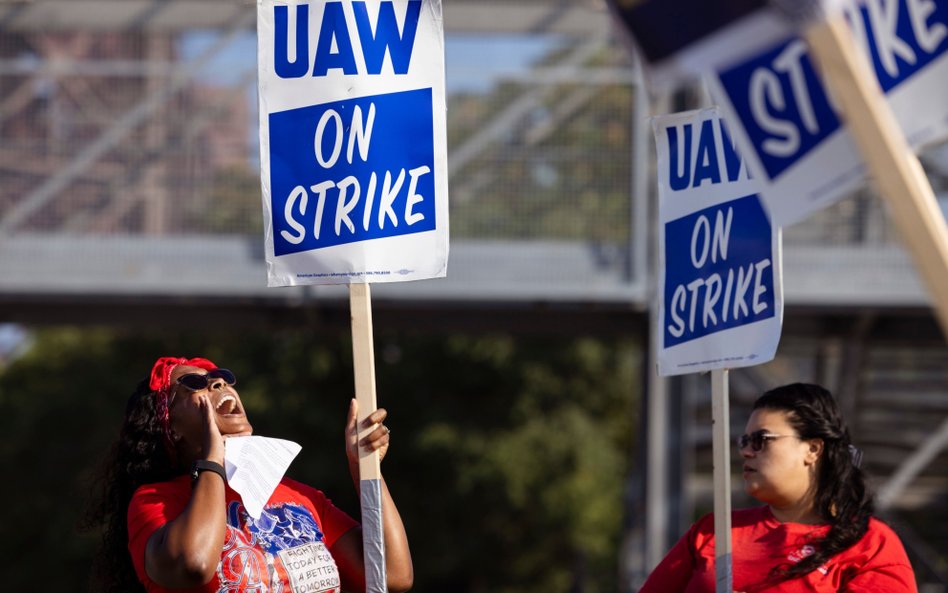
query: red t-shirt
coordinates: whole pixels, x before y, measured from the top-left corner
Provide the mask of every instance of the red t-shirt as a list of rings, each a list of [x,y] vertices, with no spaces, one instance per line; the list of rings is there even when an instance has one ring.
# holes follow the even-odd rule
[[[204,593],[274,592],[291,593],[338,593],[340,589],[339,573],[329,549],[339,537],[358,523],[334,506],[322,492],[285,477],[273,493],[260,517],[255,520],[246,513],[238,493],[226,487],[227,531],[220,561],[214,578],[206,585],[186,590]],[[167,589],[152,582],[145,570],[145,550],[148,540],[155,530],[179,516],[189,502],[191,494],[190,476],[185,475],[166,482],[144,485],[136,490],[128,509],[129,549],[136,573],[148,592],[171,592],[182,593],[183,589]]]
[[[887,525],[873,518],[865,535],[855,544],[805,576],[773,584],[769,572],[777,565],[798,562],[815,551],[809,542],[825,535],[830,527],[778,522],[768,507],[757,507],[732,512],[732,566],[733,588],[735,592],[752,593],[775,591],[782,593],[832,593],[853,591],[863,593],[918,593],[914,574],[899,538]],[[639,593],[715,593],[714,527],[712,514],[708,514],[693,525],[649,576]]]

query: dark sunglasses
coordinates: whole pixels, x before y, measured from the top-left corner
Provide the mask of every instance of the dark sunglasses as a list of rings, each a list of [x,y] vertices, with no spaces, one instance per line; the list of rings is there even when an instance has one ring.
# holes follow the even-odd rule
[[[192,373],[183,375],[176,380],[177,383],[192,391],[197,391],[206,389],[210,386],[214,379],[222,379],[227,385],[234,385],[236,382],[236,376],[228,369],[218,368],[210,371],[206,374]]]
[[[770,433],[765,430],[759,430],[749,434],[742,434],[737,440],[737,445],[741,451],[748,446],[755,452],[759,452],[763,450],[767,442],[781,438],[787,437],[800,438],[796,435],[779,435]]]

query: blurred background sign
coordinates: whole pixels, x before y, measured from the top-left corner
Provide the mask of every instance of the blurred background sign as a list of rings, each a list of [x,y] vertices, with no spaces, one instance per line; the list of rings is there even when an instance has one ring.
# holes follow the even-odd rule
[[[854,144],[850,131],[841,123],[830,93],[822,82],[802,36],[792,36],[707,73],[711,95],[723,111],[755,177],[763,181],[763,198],[776,224],[792,224],[858,188],[866,179],[866,167]],[[871,0],[854,3],[845,13],[858,48],[867,58],[906,139],[915,149],[943,141],[948,133],[948,17],[948,3],[929,0],[880,3]]]
[[[779,342],[783,313],[783,302],[779,229],[772,226],[757,195],[759,184],[748,174],[726,131],[717,109],[710,109],[658,116],[653,119],[656,145],[660,228],[659,237],[658,322],[655,334],[661,341],[657,371],[664,376],[762,364],[773,359]]]

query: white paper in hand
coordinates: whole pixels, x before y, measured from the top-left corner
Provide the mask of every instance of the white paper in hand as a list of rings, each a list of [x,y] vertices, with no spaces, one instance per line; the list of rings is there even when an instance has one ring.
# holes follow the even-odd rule
[[[229,438],[225,440],[225,468],[229,486],[239,493],[247,512],[255,519],[259,518],[266,503],[285,473],[289,465],[301,449],[300,445],[292,441],[258,436]]]

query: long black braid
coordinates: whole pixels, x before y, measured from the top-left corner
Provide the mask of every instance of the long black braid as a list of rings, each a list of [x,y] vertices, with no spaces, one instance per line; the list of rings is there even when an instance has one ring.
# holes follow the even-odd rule
[[[156,413],[156,401],[147,378],[140,382],[128,401],[120,432],[100,470],[100,476],[96,483],[99,490],[88,508],[82,524],[86,530],[102,529],[101,546],[93,564],[92,590],[103,593],[145,592],[135,573],[128,550],[127,511],[133,494],[140,485],[168,480],[175,475],[176,471],[164,443],[164,435]]]
[[[823,439],[824,447],[819,465],[815,510],[831,527],[824,537],[811,542],[816,551],[796,564],[777,568],[776,578],[780,581],[792,579],[809,573],[836,555],[852,546],[866,534],[873,511],[873,500],[863,473],[853,461],[850,436],[833,397],[829,391],[817,385],[797,383],[776,388],[765,393],[754,403],[753,410],[763,409],[787,412],[788,421],[802,439]]]

